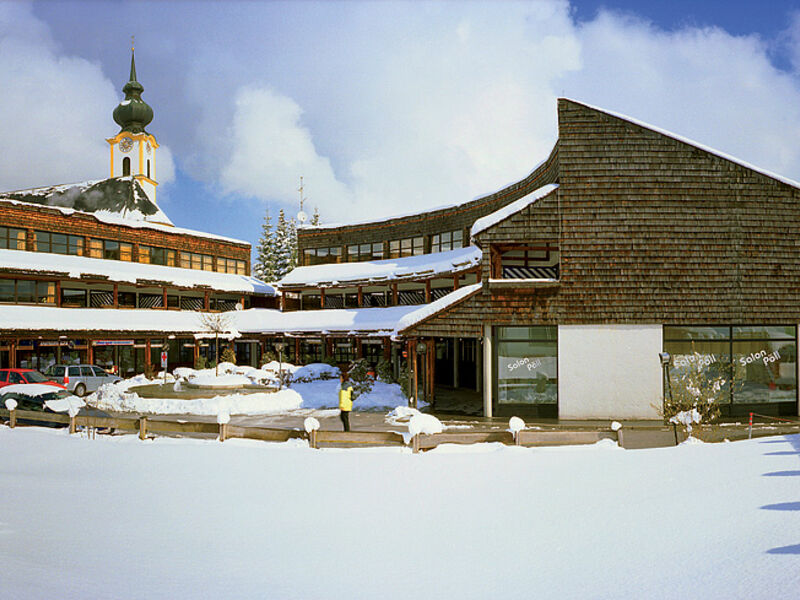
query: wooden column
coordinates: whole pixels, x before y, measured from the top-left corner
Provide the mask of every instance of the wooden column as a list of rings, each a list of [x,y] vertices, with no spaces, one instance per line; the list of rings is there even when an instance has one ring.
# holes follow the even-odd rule
[[[453,338],[453,387],[458,389],[459,385],[459,362],[460,338]]]
[[[325,307],[325,290],[324,288],[320,288],[320,308],[324,309]]]
[[[425,283],[425,302],[426,304],[431,302],[431,281],[429,278]]]
[[[242,308],[243,310],[245,306],[245,296],[241,295],[240,298],[239,302]]]
[[[87,338],[87,362],[90,364],[94,364],[94,351],[93,340]]]
[[[115,309],[118,308],[118,284],[114,282],[113,289],[113,306]]]
[[[492,417],[493,404],[492,400],[493,390],[493,386],[492,359],[493,355],[492,344],[492,330],[491,325],[484,325],[483,344],[483,387],[484,417]]]
[[[411,407],[416,409],[417,405],[418,379],[418,369],[416,351],[416,340],[414,339],[408,341],[408,358],[411,362],[410,372],[412,381],[411,392],[412,398]]]
[[[56,282],[55,291],[56,299],[55,297],[57,307],[61,307],[62,303],[61,292],[61,281],[59,280],[57,281]]]
[[[385,361],[390,362],[391,360],[391,341],[390,337],[383,337],[383,356]]]
[[[300,338],[295,338],[294,342],[295,348],[295,354],[294,361],[295,359],[295,364],[300,364]]]
[[[397,307],[398,303],[398,285],[399,284],[396,283],[392,284],[392,305]]]
[[[363,305],[363,293],[362,286],[358,286],[357,290],[357,294],[358,300],[357,299],[358,308],[361,308]]]
[[[279,301],[279,310],[282,312],[286,311],[285,310],[285,295],[282,291],[280,294]],[[301,291],[300,298],[300,308],[302,311],[302,293]]]
[[[460,281],[460,276],[457,274],[453,276],[453,289],[454,291],[459,289]]]
[[[208,290],[204,292],[204,310],[209,312],[210,308],[210,293]]]
[[[482,279],[482,271],[480,267],[475,270],[476,277],[477,279],[477,283],[480,283]]]
[[[17,340],[12,340],[9,345],[10,349],[9,350],[9,363],[11,368],[17,368],[17,361],[16,352]]]
[[[360,359],[364,357],[363,350],[363,346],[361,338],[355,338],[356,350],[356,355],[358,359]]]
[[[147,338],[145,342],[145,365],[149,367],[150,365],[151,367],[151,342],[150,338]]]
[[[168,308],[168,298],[167,289],[165,286],[162,291],[162,309],[167,310]]]

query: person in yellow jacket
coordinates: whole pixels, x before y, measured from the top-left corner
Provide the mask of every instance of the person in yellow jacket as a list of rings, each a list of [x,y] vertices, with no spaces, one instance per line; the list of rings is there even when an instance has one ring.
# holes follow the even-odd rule
[[[350,431],[349,417],[353,404],[352,397],[353,387],[348,383],[346,374],[342,373],[340,377],[339,404],[340,414],[340,418],[342,422],[344,431]]]

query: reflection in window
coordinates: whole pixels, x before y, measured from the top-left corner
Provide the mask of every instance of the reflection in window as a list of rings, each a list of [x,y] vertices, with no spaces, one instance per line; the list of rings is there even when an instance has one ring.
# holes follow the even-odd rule
[[[797,344],[795,326],[669,326],[664,328],[664,349],[673,356],[670,371],[671,381],[677,381],[685,370],[700,365],[711,377],[722,376],[726,381],[723,402],[737,404],[780,403],[794,404],[797,399]]]
[[[557,328],[548,326],[535,326],[531,327],[497,327],[497,362],[498,404],[556,405],[557,401]]]

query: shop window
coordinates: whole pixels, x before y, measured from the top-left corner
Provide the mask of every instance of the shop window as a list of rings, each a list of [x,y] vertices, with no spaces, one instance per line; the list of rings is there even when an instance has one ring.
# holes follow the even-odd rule
[[[0,227],[0,248],[5,249],[22,250],[26,250],[26,233],[24,229],[5,227]]]
[[[528,327],[496,327],[496,348],[495,352],[497,375],[497,397],[498,405],[556,406],[558,386],[557,367],[557,326],[530,326]]]
[[[76,307],[85,308],[87,305],[87,291],[79,289],[70,289],[61,287],[61,305],[67,307]]]
[[[673,389],[681,384],[682,378],[689,370],[700,371],[711,380],[724,380],[717,402],[721,403],[723,415],[742,414],[754,405],[767,406],[776,406],[781,414],[794,414],[797,400],[797,340],[795,326],[664,326],[664,348],[671,356],[669,375],[669,384]]]
[[[491,279],[514,279],[519,280],[542,279],[557,280],[559,276],[559,264],[560,256],[556,246],[546,245],[539,246],[507,245],[494,244],[490,247]]]

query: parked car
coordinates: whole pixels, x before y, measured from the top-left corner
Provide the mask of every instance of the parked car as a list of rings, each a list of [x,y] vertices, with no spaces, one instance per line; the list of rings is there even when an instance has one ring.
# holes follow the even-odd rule
[[[46,405],[47,401],[59,400],[75,396],[63,388],[57,388],[46,383],[44,384],[20,384],[10,385],[0,390],[0,406],[5,407],[5,400],[12,399],[17,402],[16,409],[20,411],[42,412],[57,413]],[[67,427],[66,423],[55,422],[44,420],[40,420],[35,417],[25,416],[27,417],[17,417],[17,423],[50,427]],[[78,411],[78,416],[111,417],[108,413],[92,407],[84,406]],[[43,390],[45,386],[52,389],[52,391]]]
[[[100,367],[92,365],[82,364],[80,365],[53,365],[45,371],[46,378],[51,381],[62,384],[68,390],[79,396],[96,391],[102,385],[108,383],[116,383],[123,380],[119,377],[108,373]]]
[[[0,369],[0,388],[10,385],[19,384],[45,384],[64,389],[63,385],[48,378],[38,371],[31,369],[11,368]]]

